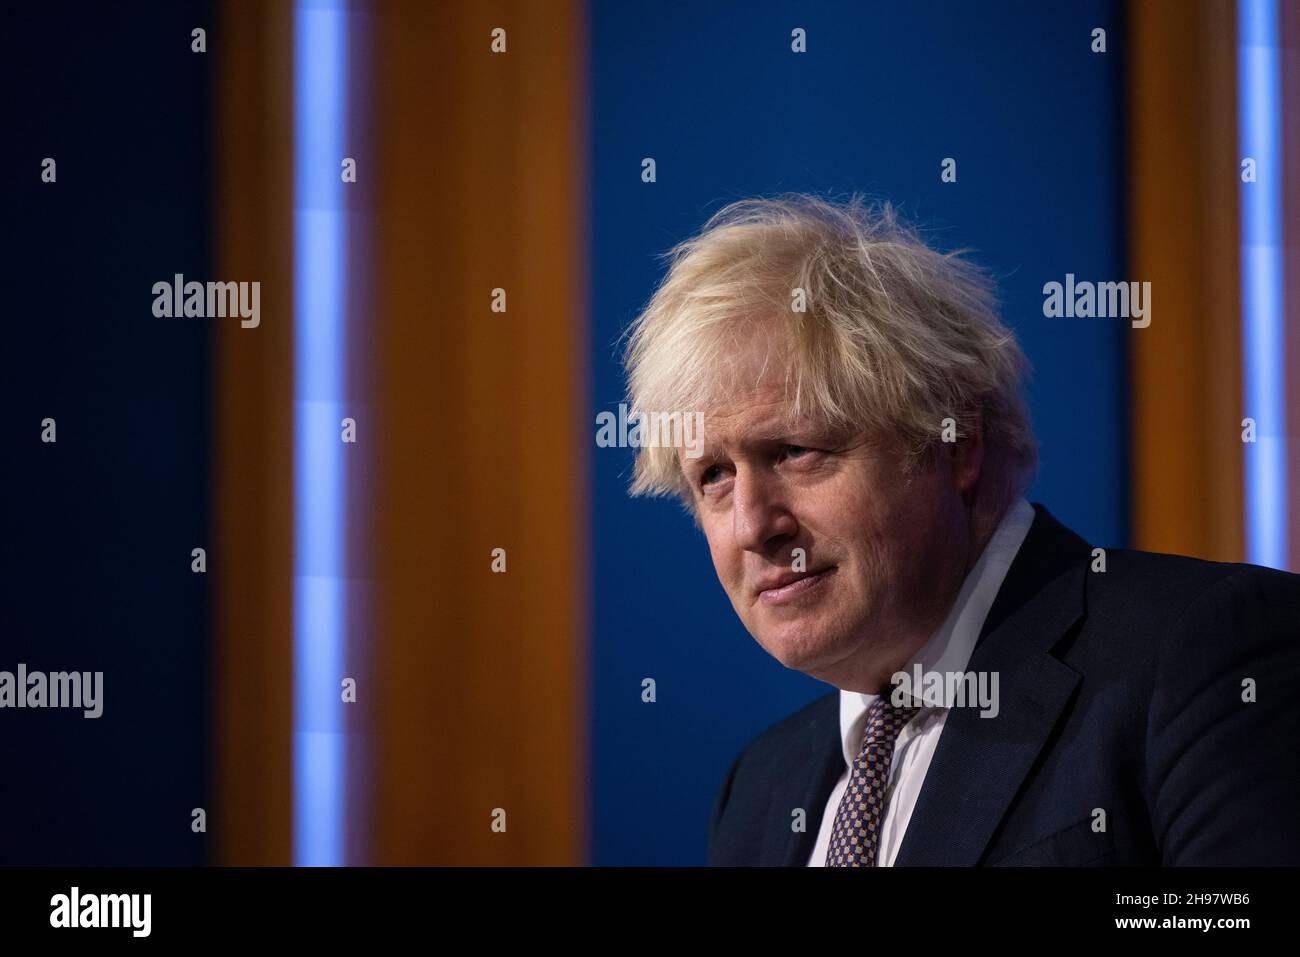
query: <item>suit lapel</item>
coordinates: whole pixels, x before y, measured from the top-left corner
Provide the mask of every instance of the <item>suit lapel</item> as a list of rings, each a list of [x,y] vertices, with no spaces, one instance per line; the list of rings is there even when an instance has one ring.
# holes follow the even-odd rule
[[[813,713],[804,729],[806,764],[812,771],[807,774],[784,774],[773,786],[768,813],[774,824],[764,845],[760,864],[771,866],[805,866],[812,852],[829,795],[844,768],[844,762],[839,725],[839,694],[826,695],[827,704]],[[805,832],[793,832],[791,812],[796,808],[804,808],[806,817]]]
[[[999,673],[1000,710],[995,718],[980,718],[978,707],[951,708],[894,864],[899,865],[976,865],[1081,678],[1048,652],[1082,616],[1089,545],[1058,523],[1041,505],[1035,505],[1036,518],[1010,569],[984,625],[967,670]]]

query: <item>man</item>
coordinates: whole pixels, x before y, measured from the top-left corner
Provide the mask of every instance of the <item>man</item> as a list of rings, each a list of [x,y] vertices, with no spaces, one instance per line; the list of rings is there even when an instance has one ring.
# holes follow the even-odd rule
[[[885,209],[791,196],[731,204],[674,251],[667,278],[632,328],[626,356],[633,411],[674,410],[704,416],[702,448],[646,443],[638,451],[633,493],[678,495],[706,536],[718,577],[747,631],[778,661],[838,688],[755,738],[734,760],[718,792],[711,820],[709,862],[716,865],[1139,865],[1300,864],[1300,577],[1257,567],[1093,547],[1022,495],[1037,466],[1036,443],[1018,390],[1026,364],[1013,336],[997,317],[988,280],[960,256],[932,251]]]

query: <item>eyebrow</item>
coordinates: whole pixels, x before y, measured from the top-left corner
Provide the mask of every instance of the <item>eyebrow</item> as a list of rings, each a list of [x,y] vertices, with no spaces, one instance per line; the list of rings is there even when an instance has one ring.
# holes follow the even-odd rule
[[[814,423],[787,423],[780,425],[763,427],[747,435],[737,443],[737,447],[744,450],[789,440],[800,432],[810,433],[820,440],[839,440],[839,433],[831,427]],[[687,460],[683,465],[683,472],[687,473],[705,468],[715,463],[720,456],[718,443],[705,441],[700,457]]]

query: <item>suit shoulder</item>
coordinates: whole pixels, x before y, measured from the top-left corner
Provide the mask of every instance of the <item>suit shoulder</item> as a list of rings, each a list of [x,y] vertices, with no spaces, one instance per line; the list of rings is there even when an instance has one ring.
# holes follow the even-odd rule
[[[788,751],[798,754],[806,754],[809,742],[829,727],[838,728],[839,692],[832,691],[815,699],[792,714],[776,722],[757,734],[742,750],[740,757],[761,755],[766,758]]]
[[[814,700],[797,711],[771,725],[750,740],[735,757],[716,795],[711,815],[708,861],[712,864],[757,863],[753,836],[764,831],[763,817],[773,786],[790,776],[808,773],[809,765],[820,751],[838,741],[838,692],[831,692]]]
[[[1180,612],[1211,591],[1261,590],[1265,592],[1300,593],[1300,576],[1250,564],[1217,562],[1178,555],[1126,549],[1108,549],[1106,553],[1105,571],[1089,574],[1089,607],[1146,608],[1166,615]]]

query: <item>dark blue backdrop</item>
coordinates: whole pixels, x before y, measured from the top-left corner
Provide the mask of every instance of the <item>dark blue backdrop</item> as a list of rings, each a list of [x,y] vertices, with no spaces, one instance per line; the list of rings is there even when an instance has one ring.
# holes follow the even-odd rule
[[[0,865],[171,865],[203,863],[209,835],[191,833],[191,808],[208,806],[210,827],[220,826],[208,799],[207,577],[190,572],[190,549],[208,546],[210,572],[217,561],[208,538],[208,332],[205,320],[159,320],[152,315],[152,284],[178,273],[210,279],[210,92],[215,53],[191,53],[190,30],[205,25],[210,48],[219,41],[206,3],[158,2],[111,4],[54,2],[7,7],[0,46],[0,95],[3,99],[6,311],[0,379],[3,430],[0,670],[104,671],[103,716],[93,720],[71,710],[0,711]],[[41,444],[41,422],[47,415],[57,421],[57,444]],[[48,156],[57,162],[57,183],[41,183],[41,161]]]
[[[967,247],[998,276],[1005,312],[1036,369],[1028,394],[1043,453],[1041,474],[1030,495],[1098,544],[1124,545],[1127,538],[1125,359],[1121,325],[1108,320],[1049,320],[1042,317],[1042,284],[1072,271],[1081,279],[1123,278],[1122,23],[1113,3],[953,2],[718,3],[593,3],[591,32],[593,409],[616,409],[624,390],[615,341],[663,276],[656,255],[698,229],[707,215],[734,198],[787,190],[845,193],[857,189],[898,204],[945,248]],[[596,448],[593,455],[592,861],[597,864],[702,864],[710,803],[732,756],[758,731],[831,688],[778,665],[747,636],[717,583],[704,541],[676,504],[626,498],[632,451]],[[940,183],[942,158],[958,160],[958,182]],[[1107,29],[1108,53],[1090,52],[1092,28]],[[641,703],[641,680],[657,679],[658,703]],[[640,182],[641,159],[657,161],[658,183]],[[789,51],[794,27],[807,30],[808,53]]]

